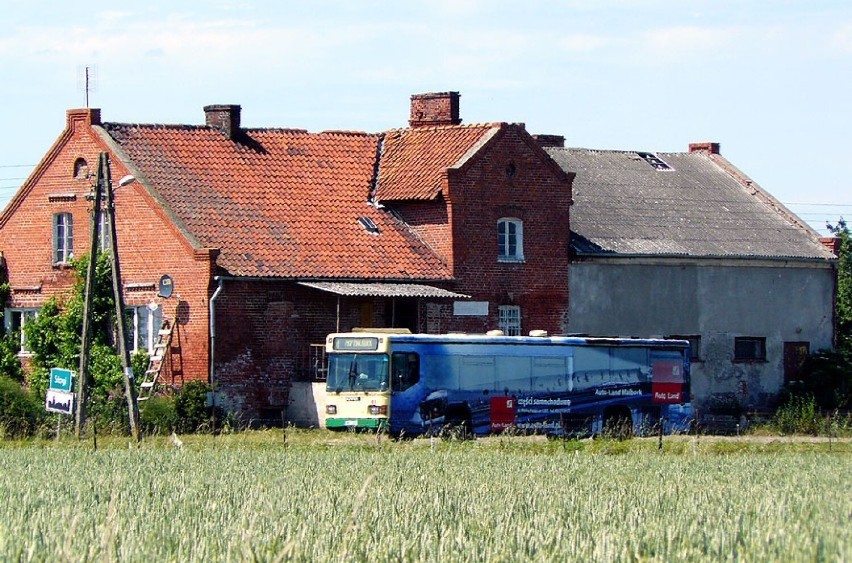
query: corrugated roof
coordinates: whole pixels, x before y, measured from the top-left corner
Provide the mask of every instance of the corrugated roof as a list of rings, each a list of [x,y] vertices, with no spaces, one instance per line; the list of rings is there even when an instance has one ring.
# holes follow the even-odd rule
[[[155,190],[196,239],[206,247],[222,249],[217,262],[232,275],[243,276],[436,280],[451,279],[451,274],[443,262],[402,223],[388,212],[367,204],[375,169],[379,135],[348,132],[307,133],[301,130],[271,129],[245,129],[233,140],[207,126],[177,126],[106,123],[104,127],[143,175],[150,189]],[[367,216],[378,228],[378,233],[368,231],[357,219]]]
[[[425,285],[415,284],[336,282],[299,282],[300,285],[344,296],[398,297],[445,298],[469,298],[470,296],[453,292],[441,288]]]
[[[714,257],[744,257],[830,259],[831,255],[819,241],[818,236],[781,204],[720,156],[704,151],[688,153],[656,153],[671,169],[659,170],[636,152],[553,147],[545,149],[565,171],[577,172],[573,185],[574,200],[570,220],[575,251],[584,254],[612,253],[630,255]]]

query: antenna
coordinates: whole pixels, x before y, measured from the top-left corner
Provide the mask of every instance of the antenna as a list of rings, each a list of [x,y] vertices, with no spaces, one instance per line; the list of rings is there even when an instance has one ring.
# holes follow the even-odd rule
[[[78,67],[78,88],[84,92],[86,108],[90,108],[90,93],[97,89],[97,67],[95,66],[85,65],[87,66]]]

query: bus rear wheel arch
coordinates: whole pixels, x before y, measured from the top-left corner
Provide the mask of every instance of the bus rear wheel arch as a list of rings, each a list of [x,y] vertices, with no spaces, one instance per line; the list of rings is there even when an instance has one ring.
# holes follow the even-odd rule
[[[473,437],[472,428],[472,417],[470,407],[466,404],[452,404],[447,407],[445,418],[444,431],[447,436],[460,439],[467,439]]]

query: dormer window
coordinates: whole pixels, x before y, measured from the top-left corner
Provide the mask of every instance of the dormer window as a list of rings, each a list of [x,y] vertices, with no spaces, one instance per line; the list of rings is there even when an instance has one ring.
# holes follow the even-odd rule
[[[503,262],[524,262],[523,241],[523,223],[520,219],[514,218],[501,218],[498,222],[498,261]]]
[[[358,217],[358,222],[368,233],[375,234],[381,233],[378,227],[371,218],[367,217]]]

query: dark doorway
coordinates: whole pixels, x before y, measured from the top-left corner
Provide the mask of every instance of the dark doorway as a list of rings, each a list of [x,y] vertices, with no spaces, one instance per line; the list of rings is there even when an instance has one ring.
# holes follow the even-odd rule
[[[784,342],[784,381],[785,385],[793,381],[798,381],[800,378],[800,374],[802,366],[809,353],[809,342]]]
[[[385,310],[386,315],[385,322],[387,327],[394,328],[405,328],[409,330],[413,333],[417,333],[418,309],[418,303],[416,298],[393,298],[387,304]]]

